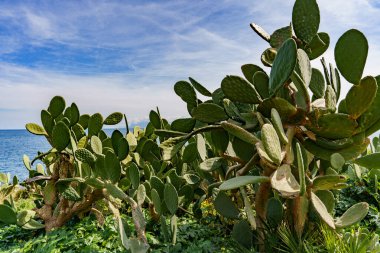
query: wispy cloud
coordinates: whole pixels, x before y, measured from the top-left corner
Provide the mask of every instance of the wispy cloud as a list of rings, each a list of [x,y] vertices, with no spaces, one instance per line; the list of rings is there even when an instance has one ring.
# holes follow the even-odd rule
[[[19,128],[29,121],[38,121],[40,109],[45,108],[51,97],[61,93],[70,102],[75,101],[84,112],[92,113],[99,110],[105,115],[112,111],[121,111],[126,113],[132,121],[136,122],[147,118],[149,110],[159,106],[162,114],[169,118],[187,115],[186,107],[172,90],[174,83],[191,75],[212,90],[218,87],[225,74],[240,74],[240,65],[247,63],[260,63],[260,53],[268,46],[249,29],[249,23],[255,21],[270,32],[279,27],[287,25],[291,20],[292,1],[271,0],[213,1],[139,1],[135,0],[121,1],[47,1],[0,1],[0,107],[12,111],[0,110],[0,128]],[[321,30],[330,32],[333,45],[341,33],[353,26],[358,28],[368,35],[371,48],[367,72],[375,75],[380,62],[380,49],[376,46],[379,36],[378,18],[380,9],[375,1],[358,0],[348,1],[340,0],[334,1],[318,0],[322,14]],[[327,53],[328,61],[333,59],[332,46]]]

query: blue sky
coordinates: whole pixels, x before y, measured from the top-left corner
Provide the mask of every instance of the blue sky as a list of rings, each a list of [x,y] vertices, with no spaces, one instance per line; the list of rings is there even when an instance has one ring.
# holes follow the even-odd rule
[[[218,87],[226,74],[240,74],[240,65],[247,63],[260,64],[259,56],[267,46],[249,27],[249,23],[255,22],[271,33],[277,28],[287,25],[291,20],[292,1],[276,0],[249,0],[151,1],[126,0],[122,1],[6,1],[2,0],[0,7],[0,129],[21,128],[28,122],[39,122],[40,109],[46,108],[51,97],[58,94],[64,96],[67,102],[76,102],[83,113],[93,113],[99,111],[105,115],[113,111],[125,112],[131,122],[138,122],[146,119],[150,110],[158,106],[162,114],[169,119],[187,115],[186,107],[173,91],[174,82],[191,76],[212,90]],[[333,45],[341,34],[352,27],[364,32],[369,40],[370,51],[365,74],[380,75],[380,5],[378,0],[320,0],[321,18],[320,30],[330,33]],[[325,54],[328,61],[333,59],[333,46]],[[319,61],[313,61],[314,66],[319,67]],[[349,89],[347,83],[344,90]]]

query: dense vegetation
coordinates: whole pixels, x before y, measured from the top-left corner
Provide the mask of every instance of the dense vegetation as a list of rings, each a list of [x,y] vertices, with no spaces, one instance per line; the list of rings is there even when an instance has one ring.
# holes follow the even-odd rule
[[[175,83],[174,91],[186,104],[190,116],[169,123],[158,110],[150,112],[148,127],[129,129],[126,116],[118,111],[104,118],[100,113],[82,115],[74,102],[69,107],[61,96],[52,98],[47,109],[41,111],[41,124],[29,123],[25,127],[31,133],[45,137],[52,146],[50,150],[41,152],[32,160],[24,156],[24,163],[29,172],[29,178],[22,182],[1,174],[0,213],[2,247],[9,252],[41,252],[117,252],[127,250],[133,252],[217,252],[380,252],[379,237],[379,192],[380,146],[378,137],[371,143],[368,137],[380,129],[380,91],[377,84],[380,77],[362,76],[368,52],[368,42],[360,31],[351,28],[339,38],[334,50],[337,69],[321,60],[323,72],[311,66],[311,61],[320,57],[328,49],[330,40],[328,34],[318,31],[320,19],[319,9],[315,0],[296,0],[293,10],[291,25],[278,29],[270,35],[257,25],[252,23],[253,30],[271,46],[260,56],[264,66],[271,68],[269,75],[259,66],[250,63],[242,66],[243,77],[228,75],[222,80],[221,87],[212,92],[192,78]],[[107,126],[118,124],[125,119],[126,133],[115,129],[109,137],[103,129]],[[350,84],[349,94],[341,98],[341,74]],[[199,94],[207,100],[201,101]]]

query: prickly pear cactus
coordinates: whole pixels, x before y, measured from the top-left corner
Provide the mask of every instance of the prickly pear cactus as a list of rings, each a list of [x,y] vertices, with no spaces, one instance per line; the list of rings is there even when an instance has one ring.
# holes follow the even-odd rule
[[[245,216],[252,229],[263,229],[268,221],[272,227],[285,222],[292,225],[297,235],[301,236],[307,223],[324,222],[333,229],[349,226],[363,219],[368,211],[368,205],[364,203],[354,205],[341,217],[334,218],[332,212],[335,205],[334,191],[347,187],[345,172],[346,165],[354,163],[369,167],[379,167],[372,158],[380,159],[378,155],[361,156],[369,144],[368,136],[380,129],[380,117],[375,113],[379,108],[378,77],[363,76],[368,50],[368,43],[364,35],[356,30],[350,30],[341,36],[335,47],[335,59],[337,68],[321,59],[321,65],[310,62],[323,55],[331,43],[327,33],[319,32],[320,14],[316,0],[296,0],[292,15],[292,24],[274,31],[271,36],[256,24],[250,24],[254,31],[271,46],[260,56],[263,64],[272,68],[267,74],[260,66],[249,64],[242,65],[243,77],[228,75],[221,81],[221,87],[212,93],[197,82],[180,81],[175,86],[175,91],[187,105],[193,126],[182,130],[171,124],[154,131],[162,137],[160,146],[167,160],[175,160],[183,155],[189,156],[187,150],[195,151],[202,161],[197,170],[208,190],[205,197],[212,197],[218,213],[236,221],[236,226],[241,227],[241,217]],[[341,98],[341,75],[350,83],[350,89],[346,97]],[[206,94],[213,99],[203,101],[198,98],[196,90],[202,95]],[[240,206],[246,215],[237,215]]]

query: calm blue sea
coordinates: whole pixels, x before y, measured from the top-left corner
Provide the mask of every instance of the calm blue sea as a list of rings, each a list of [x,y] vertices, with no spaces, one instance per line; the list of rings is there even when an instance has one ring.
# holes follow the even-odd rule
[[[41,136],[37,136],[30,133],[26,130],[0,130],[0,172],[9,172],[13,178],[14,174],[20,179],[18,180],[23,180],[27,177],[28,173],[26,168],[24,167],[22,159],[24,154],[28,155],[32,159],[36,156],[38,151],[47,152],[51,147],[48,143],[45,137]]]
[[[48,151],[51,147],[44,136],[37,136],[30,133],[26,130],[0,130],[0,172],[4,173],[10,173],[12,178],[15,174],[20,180],[24,180],[28,176],[28,172],[23,163],[23,155],[25,154],[29,156],[31,160],[37,156],[38,151],[44,152]],[[113,130],[114,129],[106,129],[106,133],[110,136]],[[140,127],[145,127],[147,122],[142,122]],[[118,129],[123,133],[125,133],[125,128],[123,129]],[[133,125],[129,127],[132,129],[135,126]]]

